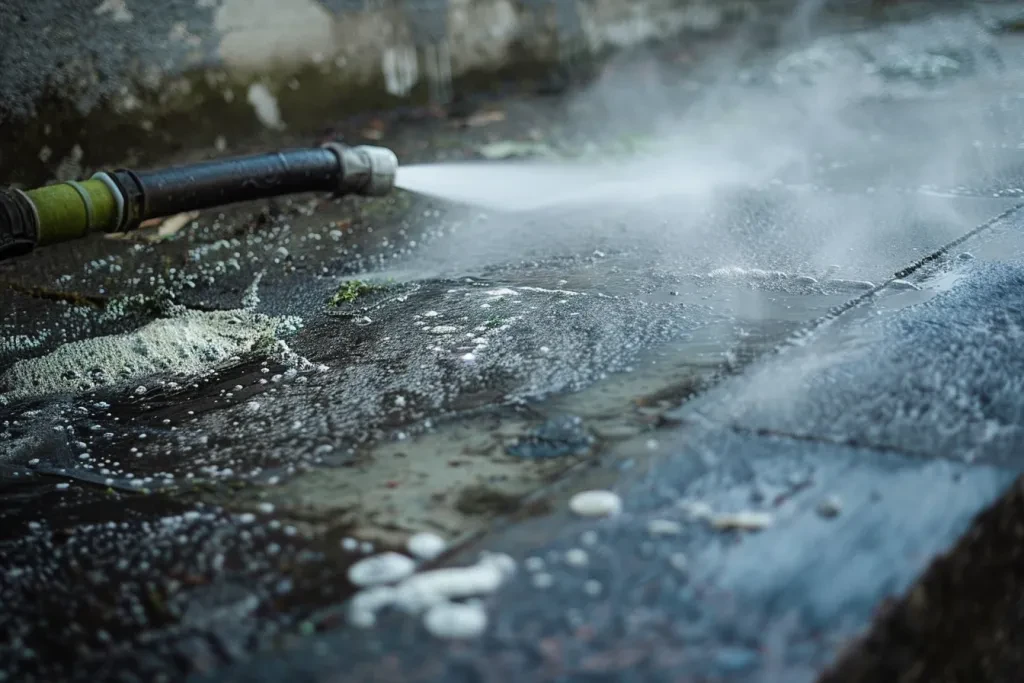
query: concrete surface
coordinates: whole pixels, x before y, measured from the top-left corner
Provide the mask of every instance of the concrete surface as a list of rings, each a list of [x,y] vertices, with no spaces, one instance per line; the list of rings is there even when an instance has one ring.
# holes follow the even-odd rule
[[[3,555],[0,671],[11,680],[709,680],[812,680],[831,665],[833,680],[1012,680],[1019,587],[1014,567],[1021,414],[1016,386],[1024,251],[1021,239],[1019,37],[986,28],[969,12],[823,38],[726,71],[685,68],[685,52],[672,45],[648,60],[613,62],[590,90],[557,99],[516,96],[479,105],[503,117],[382,121],[376,128],[405,160],[473,158],[493,142],[541,143],[559,154],[605,158],[647,144],[688,152],[662,168],[696,187],[687,195],[652,181],[586,207],[507,216],[399,194],[374,201],[296,199],[207,212],[172,236],[83,240],[1,266],[0,389],[0,551]],[[452,551],[419,567],[470,565],[482,551],[508,553],[517,568],[500,589],[482,598],[489,624],[482,639],[450,642],[428,634],[417,615],[385,610],[371,629],[350,624],[348,567],[369,554],[396,548],[420,530],[441,533]],[[67,368],[61,382],[103,385],[34,398],[16,366],[110,334],[96,367]],[[137,331],[149,322],[185,316],[200,330],[181,359]],[[568,513],[572,493],[611,487],[624,501],[621,516],[591,521]],[[235,356],[213,353],[197,372],[195,351],[251,339],[265,321],[299,317]],[[707,522],[700,507],[711,513],[758,513],[765,528],[727,530]],[[136,354],[168,367],[145,377],[124,360]],[[1000,595],[985,593],[973,566],[990,567]],[[946,630],[929,616],[966,615]],[[329,299],[354,287],[362,294],[333,306]]]

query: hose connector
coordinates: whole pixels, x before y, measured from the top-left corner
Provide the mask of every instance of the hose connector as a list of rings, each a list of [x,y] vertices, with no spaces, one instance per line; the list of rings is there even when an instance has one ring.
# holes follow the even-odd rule
[[[387,195],[393,190],[398,167],[398,159],[394,152],[383,147],[364,145],[351,147],[331,142],[322,145],[338,156],[341,170],[338,190],[338,194],[355,194],[374,197]]]
[[[39,242],[39,216],[35,206],[25,193],[16,189],[0,188],[0,260],[20,256],[32,251]]]

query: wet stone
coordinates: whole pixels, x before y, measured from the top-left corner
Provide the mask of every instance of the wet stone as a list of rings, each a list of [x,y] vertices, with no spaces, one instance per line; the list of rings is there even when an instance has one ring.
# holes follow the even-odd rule
[[[582,419],[576,416],[559,416],[546,422],[534,430],[521,437],[513,444],[507,447],[506,451],[511,455],[527,459],[545,459],[584,454],[590,449],[594,439],[585,429]]]

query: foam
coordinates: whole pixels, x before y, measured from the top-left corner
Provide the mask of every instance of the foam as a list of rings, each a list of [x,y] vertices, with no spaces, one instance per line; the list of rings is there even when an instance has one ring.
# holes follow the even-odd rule
[[[156,375],[191,376],[203,374],[232,358],[272,348],[279,330],[293,328],[295,322],[242,310],[208,312],[190,311],[172,317],[155,320],[129,333],[99,337],[64,344],[45,356],[16,362],[0,378],[0,404],[39,398],[52,395],[78,395],[104,387],[119,388],[136,385],[139,380]]]

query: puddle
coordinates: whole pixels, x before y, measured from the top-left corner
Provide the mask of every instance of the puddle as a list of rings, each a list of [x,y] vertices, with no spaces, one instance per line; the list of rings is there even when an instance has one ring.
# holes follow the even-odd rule
[[[415,438],[382,443],[360,452],[343,466],[317,469],[316,473],[298,477],[259,492],[259,500],[271,503],[288,514],[296,513],[331,524],[350,524],[352,535],[361,539],[401,546],[412,534],[424,531],[434,532],[453,544],[463,542],[490,525],[497,517],[517,512],[523,499],[566,471],[586,456],[571,456],[540,461],[526,461],[505,451],[527,430],[527,423],[518,420],[484,417],[451,424]]]

